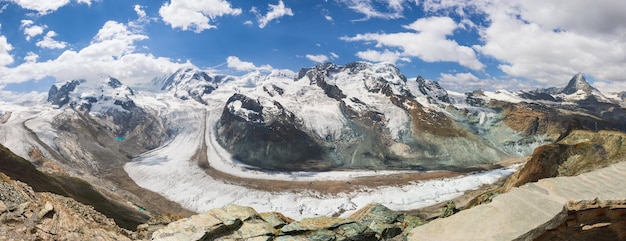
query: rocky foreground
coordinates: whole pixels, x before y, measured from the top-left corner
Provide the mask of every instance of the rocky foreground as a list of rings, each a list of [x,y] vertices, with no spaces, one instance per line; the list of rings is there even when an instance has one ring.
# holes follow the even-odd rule
[[[621,162],[602,169],[572,177],[561,177],[544,179],[515,188],[505,194],[497,196],[491,203],[460,212],[450,217],[436,220],[412,230],[408,240],[626,240],[626,171],[626,162]]]
[[[186,218],[164,215],[154,218],[145,224],[139,225],[136,232],[121,228],[111,219],[96,211],[93,207],[79,203],[73,199],[46,192],[35,192],[26,184],[11,179],[0,172],[0,240],[405,240],[409,230],[426,222],[417,217],[390,210],[382,205],[376,204],[369,205],[348,218],[326,217],[311,218],[295,221],[278,213],[259,213],[249,207],[234,205],[212,210]]]
[[[79,203],[73,199],[46,192],[35,192],[27,185],[0,174],[0,240],[626,240],[626,192],[623,185],[626,181],[626,162],[621,162],[598,170],[572,177],[547,178],[512,189],[507,193],[496,196],[492,202],[462,211],[449,217],[437,219],[428,223],[417,217],[390,210],[380,204],[371,204],[347,218],[329,217],[308,218],[296,221],[275,212],[260,213],[249,207],[230,205],[185,218],[171,215],[162,215],[138,226],[137,231],[131,231],[121,228],[111,219],[97,212],[93,207]]]

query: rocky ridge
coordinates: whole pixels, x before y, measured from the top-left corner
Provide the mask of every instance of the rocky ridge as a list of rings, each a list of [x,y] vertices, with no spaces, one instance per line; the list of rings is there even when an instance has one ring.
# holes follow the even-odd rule
[[[133,232],[118,227],[115,222],[93,209],[93,207],[82,204],[70,198],[60,196],[55,194],[35,192],[26,184],[12,180],[0,172],[0,239],[5,240],[120,240],[132,240]]]
[[[152,240],[295,240],[403,240],[409,230],[424,223],[421,219],[390,210],[379,204],[371,204],[347,218],[325,217],[308,218],[296,221],[283,216],[279,213],[258,213],[253,208],[234,205],[229,205],[219,209],[215,209],[187,218],[173,222],[151,234]],[[149,229],[148,224],[139,228],[139,232]]]

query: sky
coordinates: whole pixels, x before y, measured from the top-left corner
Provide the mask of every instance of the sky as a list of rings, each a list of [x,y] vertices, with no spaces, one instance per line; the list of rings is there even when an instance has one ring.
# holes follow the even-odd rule
[[[7,95],[34,91],[46,92],[52,83],[75,79],[91,79],[112,76],[131,86],[140,84],[173,72],[182,67],[193,67],[215,73],[241,75],[251,71],[269,72],[274,69],[289,69],[294,71],[328,61],[341,65],[355,61],[395,63],[409,80],[421,76],[439,82],[444,88],[461,92],[479,89],[493,90],[502,89],[514,90],[564,86],[573,75],[582,72],[599,90],[611,92],[626,90],[626,1],[612,0],[328,0],[273,0],[267,1],[225,0],[0,0],[0,94]]]

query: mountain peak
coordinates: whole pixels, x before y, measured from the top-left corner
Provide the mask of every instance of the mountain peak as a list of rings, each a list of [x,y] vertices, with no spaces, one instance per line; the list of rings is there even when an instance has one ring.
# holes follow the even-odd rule
[[[587,94],[591,94],[592,90],[594,90],[594,89],[586,80],[583,74],[582,73],[578,73],[572,77],[568,84],[561,92],[561,93],[566,94],[568,95],[573,94],[579,91],[582,91]]]

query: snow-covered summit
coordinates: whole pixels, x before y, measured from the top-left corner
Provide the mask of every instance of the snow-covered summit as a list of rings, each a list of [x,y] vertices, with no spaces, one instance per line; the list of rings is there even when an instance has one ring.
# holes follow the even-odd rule
[[[58,84],[53,85],[49,91],[48,96],[48,101],[54,106],[61,108],[68,104],[70,107],[91,112],[106,112],[112,110],[128,111],[136,106],[132,98],[135,94],[134,90],[127,86],[122,84],[119,80],[112,77],[108,77],[100,80],[73,80]]]
[[[568,83],[568,85],[561,90],[560,93],[563,94],[569,95],[574,94],[578,92],[583,92],[587,94],[591,94],[592,90],[595,90],[586,80],[583,74],[582,73],[578,73],[572,77]]]
[[[362,62],[354,62],[341,66],[330,63],[321,64],[311,68],[304,68],[300,70],[295,81],[309,81],[309,83],[317,85],[324,89],[326,94],[331,98],[340,99],[351,96],[356,91],[365,90],[371,93],[381,93],[387,95],[391,94],[406,95],[410,93],[406,85],[407,79],[394,64],[373,64]],[[341,91],[337,90],[338,87]]]
[[[153,80],[154,84],[163,91],[167,91],[176,97],[184,100],[193,99],[201,103],[205,103],[204,97],[212,92],[219,87],[220,83],[231,79],[233,78],[225,75],[212,75],[202,70],[191,68],[182,68],[171,74],[162,78]]]
[[[567,86],[562,89],[559,93],[554,96],[558,99],[570,102],[587,101],[596,101],[600,102],[613,103],[613,102],[598,90],[589,84],[582,73],[578,73],[571,78]]]

